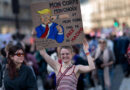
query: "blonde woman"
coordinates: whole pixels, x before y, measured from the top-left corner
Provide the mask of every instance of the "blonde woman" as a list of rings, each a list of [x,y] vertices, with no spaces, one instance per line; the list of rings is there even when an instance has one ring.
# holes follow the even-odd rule
[[[56,90],[76,90],[77,83],[80,73],[86,73],[91,71],[95,69],[95,65],[93,60],[94,60],[90,55],[88,49],[89,48],[88,44],[84,42],[83,44],[84,46],[84,50],[86,54],[86,56],[88,60],[89,65],[88,66],[80,65],[74,65],[71,63],[73,55],[72,54],[73,50],[71,46],[67,46],[61,47],[60,52],[60,57],[63,63],[61,64],[60,64],[56,61],[52,60],[50,56],[47,54],[45,50],[41,50],[40,53],[45,59],[48,64],[53,68],[56,74],[56,81],[57,87],[56,85]]]

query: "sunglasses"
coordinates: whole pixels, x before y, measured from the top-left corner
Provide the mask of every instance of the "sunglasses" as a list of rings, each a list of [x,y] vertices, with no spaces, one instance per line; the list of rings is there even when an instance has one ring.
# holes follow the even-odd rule
[[[19,57],[24,56],[24,53],[16,53],[15,55]]]
[[[99,41],[100,44],[105,44],[107,42],[103,41]]]

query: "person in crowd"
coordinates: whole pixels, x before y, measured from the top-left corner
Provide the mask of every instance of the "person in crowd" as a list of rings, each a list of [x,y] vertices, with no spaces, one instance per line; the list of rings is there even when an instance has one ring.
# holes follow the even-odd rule
[[[127,48],[129,44],[129,36],[128,38],[124,32],[123,36],[118,37],[114,39],[114,51],[116,59],[116,64],[120,64],[122,67],[124,74],[127,72],[127,64],[126,66],[127,63],[125,55],[126,53]]]
[[[78,79],[81,73],[86,73],[91,71],[95,69],[94,59],[90,56],[90,54],[88,50],[89,47],[87,43],[86,44],[86,40],[83,44],[84,44],[84,50],[86,54],[86,56],[88,60],[89,65],[88,66],[86,65],[87,66],[83,65],[73,65],[72,62],[72,56],[73,56],[72,54],[73,50],[71,46],[65,46],[61,47],[60,52],[60,57],[62,61],[62,64],[60,64],[56,61],[51,59],[51,57],[46,53],[45,49],[41,50],[40,49],[40,54],[44,57],[46,61],[54,70],[56,74],[56,89],[59,90],[76,90]]]
[[[2,86],[2,72],[3,74],[2,70],[3,72],[2,67],[2,60],[3,62],[2,58],[3,59],[0,51],[0,89]]]
[[[88,65],[87,61],[85,60],[80,56],[79,55],[79,51],[78,46],[74,45],[72,46],[73,50],[73,56],[72,61],[74,65]],[[84,83],[85,73],[82,74],[81,73],[78,79],[77,88],[77,90],[84,90],[85,84]],[[89,76],[89,73],[88,74]]]
[[[34,55],[30,53],[30,49],[31,48],[27,47],[27,45],[25,45],[25,59],[27,62],[29,66],[31,66],[34,71],[34,72],[37,77],[38,73],[38,66],[37,61]]]
[[[112,35],[109,35],[105,38],[107,38],[107,45],[109,49],[113,52],[114,52],[114,42],[112,40]]]
[[[110,48],[107,47],[107,40],[103,38],[99,39],[99,45],[95,53],[95,60],[97,68],[97,71],[100,84],[101,83],[103,90],[111,90],[111,85],[112,71],[113,68],[112,67],[114,63],[115,57],[114,58],[114,53],[112,52]]]
[[[45,60],[41,55],[39,51],[36,51],[35,55],[36,61],[37,59],[38,67],[39,67],[38,70],[39,75],[41,78],[42,82],[42,86],[43,86],[45,90],[47,90],[48,86],[46,84],[48,74],[47,69],[47,64]]]
[[[36,79],[33,73],[31,68],[27,66],[24,60],[25,59],[24,56],[25,55],[24,52],[23,48],[19,46],[15,45],[16,46],[12,45],[14,46],[9,47],[8,51],[7,60],[8,64],[4,74],[4,82],[5,90],[37,90],[37,86]]]
[[[3,73],[5,72],[7,65],[7,58],[9,46],[10,48],[12,45],[12,43],[8,43],[5,47],[1,49],[0,54],[1,52],[1,73],[0,71],[1,76],[0,85],[1,83],[1,88],[4,90],[3,79],[3,75],[4,77]]]
[[[127,49],[127,51],[125,55],[127,62],[126,66],[127,64],[127,71],[125,76],[128,77],[130,76],[130,42],[129,45]]]

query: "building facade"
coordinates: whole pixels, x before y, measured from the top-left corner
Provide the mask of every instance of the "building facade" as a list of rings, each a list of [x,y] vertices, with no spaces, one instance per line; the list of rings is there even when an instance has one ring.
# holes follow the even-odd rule
[[[124,23],[125,23],[129,25],[130,27],[130,0],[89,0],[89,5],[90,3],[93,7],[93,13],[91,15],[92,19],[91,20],[93,29],[94,28],[109,27],[113,26],[114,20],[116,19],[119,23],[121,26],[123,22]]]
[[[12,0],[0,0],[0,33],[5,34],[3,33],[11,32],[9,33],[14,33],[16,32],[15,23],[15,19],[16,15],[12,12]],[[35,0],[18,0],[19,2],[19,11],[20,11],[18,15],[16,16],[18,16],[19,26],[18,32],[25,34],[26,34],[30,33],[33,28],[32,19],[31,14],[30,5],[33,1],[37,1]]]

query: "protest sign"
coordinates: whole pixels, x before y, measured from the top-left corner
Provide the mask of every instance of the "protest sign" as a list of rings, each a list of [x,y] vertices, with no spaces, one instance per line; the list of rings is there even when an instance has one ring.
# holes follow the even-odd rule
[[[83,42],[84,35],[83,32],[83,28],[81,15],[80,6],[80,1],[78,0],[50,0],[52,1],[44,2],[36,2],[31,4],[32,17],[34,26],[35,28],[34,33],[35,31],[36,37],[36,43],[37,49],[47,48],[54,47],[70,45],[79,44]]]

